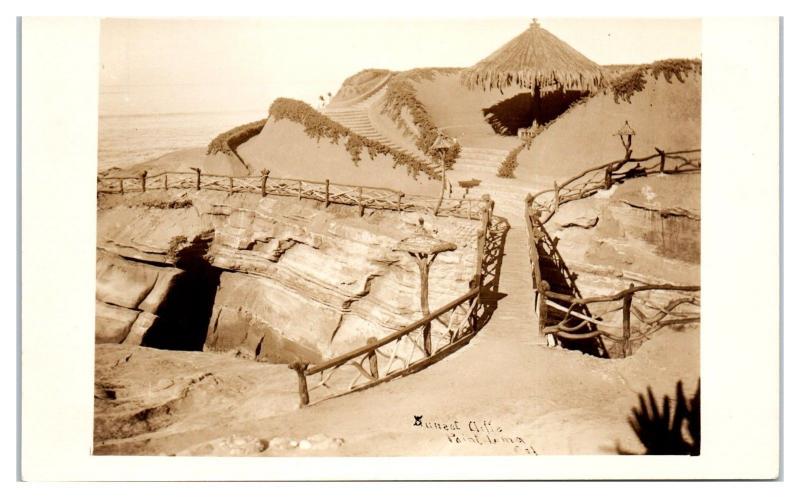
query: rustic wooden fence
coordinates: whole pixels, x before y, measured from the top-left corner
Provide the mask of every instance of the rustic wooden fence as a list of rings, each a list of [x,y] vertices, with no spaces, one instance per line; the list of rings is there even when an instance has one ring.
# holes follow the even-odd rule
[[[538,333],[547,337],[549,345],[555,344],[555,338],[572,341],[592,340],[602,337],[618,344],[623,357],[632,354],[632,344],[647,339],[664,326],[698,322],[700,318],[700,287],[665,284],[630,286],[621,292],[606,296],[583,297],[576,284],[577,275],[569,270],[557,248],[557,243],[549,235],[543,225],[557,212],[559,205],[590,196],[628,178],[657,174],[676,174],[700,171],[699,150],[665,152],[657,149],[658,154],[642,158],[629,158],[588,169],[559,185],[526,198],[524,216],[528,233],[529,252],[535,297],[534,305],[538,318]],[[641,164],[654,159],[658,160],[656,164]]]
[[[385,188],[333,183],[329,181],[312,181],[301,179],[271,177],[267,169],[259,176],[238,177],[204,174],[197,168],[194,173],[182,172],[163,172],[150,176],[145,173],[136,177],[97,177],[97,188],[99,193],[110,194],[120,194],[161,190],[166,191],[177,189],[226,191],[230,194],[241,193],[259,194],[264,197],[271,195],[316,200],[327,205],[334,204],[357,206],[361,216],[366,209],[416,212],[474,219],[480,218],[482,200],[473,198],[445,198],[439,206],[439,198],[417,195],[407,195],[401,191]]]
[[[313,404],[335,397],[369,388],[396,378],[414,373],[442,359],[469,342],[475,336],[484,318],[481,300],[481,294],[487,261],[495,257],[487,253],[487,248],[491,243],[488,236],[490,228],[497,220],[493,215],[493,201],[485,196],[480,211],[480,225],[476,249],[476,263],[475,272],[468,292],[398,331],[382,338],[370,338],[365,346],[316,365],[296,362],[290,365],[297,375],[301,406]]]
[[[667,152],[656,148],[656,154],[638,158],[628,157],[585,170],[560,184],[556,182],[553,188],[541,191],[526,198],[526,209],[539,210],[541,222],[545,223],[557,212],[559,205],[590,196],[602,190],[609,190],[614,183],[618,183],[626,179],[657,174],[669,175],[696,172],[701,169],[700,149],[695,149]]]
[[[439,198],[405,194],[391,189],[320,182],[296,179],[270,177],[267,169],[260,176],[236,177],[203,174],[196,168],[195,173],[165,172],[150,176],[145,173],[137,177],[98,177],[98,193],[120,194],[158,190],[168,191],[172,189],[219,190],[234,193],[254,193],[263,196],[274,195],[319,201],[326,205],[335,204],[358,206],[362,216],[365,209],[419,212],[481,220],[476,247],[476,268],[467,293],[400,330],[383,338],[371,338],[365,346],[317,365],[294,363],[290,366],[297,374],[301,406],[368,388],[400,376],[408,375],[442,359],[468,342],[487,318],[485,307],[481,305],[481,291],[488,268],[497,264],[493,243],[488,236],[491,225],[499,222],[493,215],[494,203],[487,194],[480,199],[444,199],[441,203]]]

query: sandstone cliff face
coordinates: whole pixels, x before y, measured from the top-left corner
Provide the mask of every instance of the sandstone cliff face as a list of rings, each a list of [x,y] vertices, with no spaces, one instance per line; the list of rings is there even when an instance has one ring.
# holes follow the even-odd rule
[[[158,309],[164,301],[176,278],[182,271],[174,266],[178,252],[203,235],[205,226],[193,207],[166,209],[158,208],[160,202],[151,195],[137,193],[128,204],[122,199],[105,198],[98,212],[97,262],[96,271],[96,342],[141,344],[145,334],[156,322]]]
[[[388,212],[368,212],[362,219],[350,208],[332,206],[326,210],[309,201],[215,192],[175,191],[166,201],[164,193],[129,194],[101,199],[98,215],[98,250],[97,337],[99,342],[125,342],[181,349],[196,340],[198,322],[186,324],[191,316],[206,316],[202,345],[208,351],[229,351],[240,356],[273,362],[318,361],[363,345],[368,337],[382,337],[419,318],[419,273],[412,256],[395,250],[400,241],[417,231],[419,215]],[[425,217],[425,228],[439,238],[458,244],[457,251],[440,254],[430,270],[430,305],[432,310],[466,292],[474,270],[477,221]]]
[[[182,272],[176,268],[155,266],[128,260],[114,254],[98,250],[96,273],[96,343],[130,343],[141,344],[143,336],[155,322],[157,309],[164,300],[176,276]]]
[[[285,340],[292,343],[299,349],[290,353],[307,360],[316,360],[345,352],[365,344],[367,337],[379,338],[401,328],[419,317],[419,277],[417,267],[410,255],[395,250],[400,241],[414,233],[418,216],[379,212],[363,218],[340,212],[322,210],[282,199],[266,198],[254,209],[241,209],[231,213],[226,224],[217,231],[209,253],[214,266],[227,271],[222,275],[206,344],[212,350],[235,349],[243,355],[282,361],[290,358],[272,358],[276,351],[285,351]],[[460,246],[454,253],[440,255],[433,265],[430,278],[430,307],[435,308],[466,292],[475,262],[476,223],[454,219],[440,220],[429,216],[425,226],[444,240],[457,242]]]
[[[614,186],[608,191],[601,191],[591,197],[563,205],[546,226],[553,237],[559,237],[559,250],[572,270],[584,275],[606,276],[610,279],[601,287],[618,289],[623,277],[641,281],[695,285],[699,284],[700,240],[700,174],[685,174],[632,179]]]

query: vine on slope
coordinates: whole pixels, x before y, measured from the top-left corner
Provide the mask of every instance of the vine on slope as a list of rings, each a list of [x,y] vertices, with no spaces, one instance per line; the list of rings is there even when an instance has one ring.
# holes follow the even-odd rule
[[[616,103],[621,99],[629,103],[632,96],[644,89],[646,82],[646,77],[648,73],[656,80],[662,75],[669,84],[674,76],[681,82],[685,82],[684,77],[692,72],[701,72],[701,64],[700,60],[680,59],[665,59],[646,65],[639,66],[621,75],[610,82],[610,86]]]
[[[541,127],[534,135],[526,139],[516,147],[510,151],[498,168],[497,176],[505,178],[514,178],[514,172],[518,166],[518,154],[525,148],[530,149],[533,139],[537,135],[541,132]]]
[[[439,131],[424,106],[416,97],[416,89],[412,82],[418,82],[424,80],[432,80],[437,74],[449,74],[460,70],[456,68],[418,68],[395,75],[388,81],[387,86],[383,112],[407,133],[409,131],[402,116],[403,108],[407,109],[411,116],[412,122],[419,132],[415,145],[429,157],[440,160],[440,154],[431,148],[438,135]],[[460,154],[461,146],[456,143],[454,147],[450,148],[444,156],[444,163],[449,169],[454,164]]]
[[[232,129],[217,135],[209,144],[207,148],[207,155],[211,155],[220,152],[226,155],[234,155],[237,147],[260,133],[267,120],[265,119],[238,126]]]
[[[371,160],[380,154],[392,157],[394,161],[394,166],[403,165],[415,179],[420,172],[426,173],[428,177],[435,179],[439,178],[435,170],[429,165],[409,155],[378,142],[354,133],[348,128],[320,113],[304,102],[286,98],[279,98],[274,101],[269,110],[269,115],[277,121],[286,119],[303,125],[306,134],[318,142],[324,137],[334,144],[339,144],[340,140],[344,140],[344,146],[350,154],[354,164],[358,165],[362,151],[366,149]]]
[[[612,66],[608,69],[613,72],[624,71],[609,81],[609,87],[612,92],[616,103],[621,99],[629,103],[632,96],[643,90],[647,82],[646,77],[648,73],[655,79],[663,75],[667,82],[671,84],[673,76],[681,82],[685,81],[685,76],[692,72],[701,73],[702,65],[700,60],[680,59],[665,59],[648,64],[637,66]],[[557,120],[553,120],[535,130],[534,134],[523,143],[511,150],[498,169],[497,175],[501,177],[514,178],[514,172],[518,165],[518,156],[524,147],[529,149],[534,138],[551,126]],[[586,102],[597,94],[599,90],[588,94],[573,102],[561,115],[561,118],[570,111]]]

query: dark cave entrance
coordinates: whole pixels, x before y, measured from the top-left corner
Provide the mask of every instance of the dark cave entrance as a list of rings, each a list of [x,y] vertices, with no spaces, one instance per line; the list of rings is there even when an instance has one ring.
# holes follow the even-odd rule
[[[540,95],[537,89],[534,93],[524,92],[499,102],[492,106],[483,109],[484,118],[492,127],[496,134],[511,136],[516,136],[519,129],[528,128],[532,125],[534,120],[541,126],[546,125],[561,115],[576,101],[586,96],[589,92],[574,90],[556,90]]]
[[[215,298],[220,279],[221,270],[212,266],[204,257],[210,241],[206,241],[193,244],[179,253],[175,265],[184,271],[174,279],[166,297],[155,313],[158,317],[153,325],[143,337],[142,346],[169,350],[202,351],[204,345]]]

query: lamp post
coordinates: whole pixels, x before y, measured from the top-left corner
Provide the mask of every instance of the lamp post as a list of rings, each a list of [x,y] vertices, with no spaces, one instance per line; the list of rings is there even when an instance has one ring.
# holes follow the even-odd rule
[[[416,234],[401,241],[397,246],[397,250],[408,252],[415,260],[418,266],[420,275],[420,306],[423,317],[430,317],[430,311],[428,297],[428,289],[429,269],[438,254],[442,252],[452,251],[458,248],[455,244],[435,238],[428,233],[423,226],[424,220],[420,218]],[[430,356],[432,352],[431,343],[431,324],[428,320],[423,327],[423,335],[424,349],[426,356]]]
[[[435,209],[434,214],[437,215],[441,207],[446,189],[446,171],[445,158],[449,150],[451,150],[456,144],[456,140],[444,135],[440,130],[436,139],[429,149],[439,152],[438,153],[441,164],[441,169],[442,185],[440,198]]]
[[[630,160],[632,153],[632,136],[636,134],[635,129],[634,131],[626,119],[623,126],[615,133],[612,135],[619,136],[622,144],[625,149],[625,158],[618,163],[610,165],[606,168],[604,182],[606,191],[612,187],[612,173],[619,170]]]
[[[626,151],[626,156],[630,157],[631,151],[632,140],[632,136],[637,133],[632,129],[627,120],[626,120],[624,124],[615,134],[620,137],[622,144]]]

